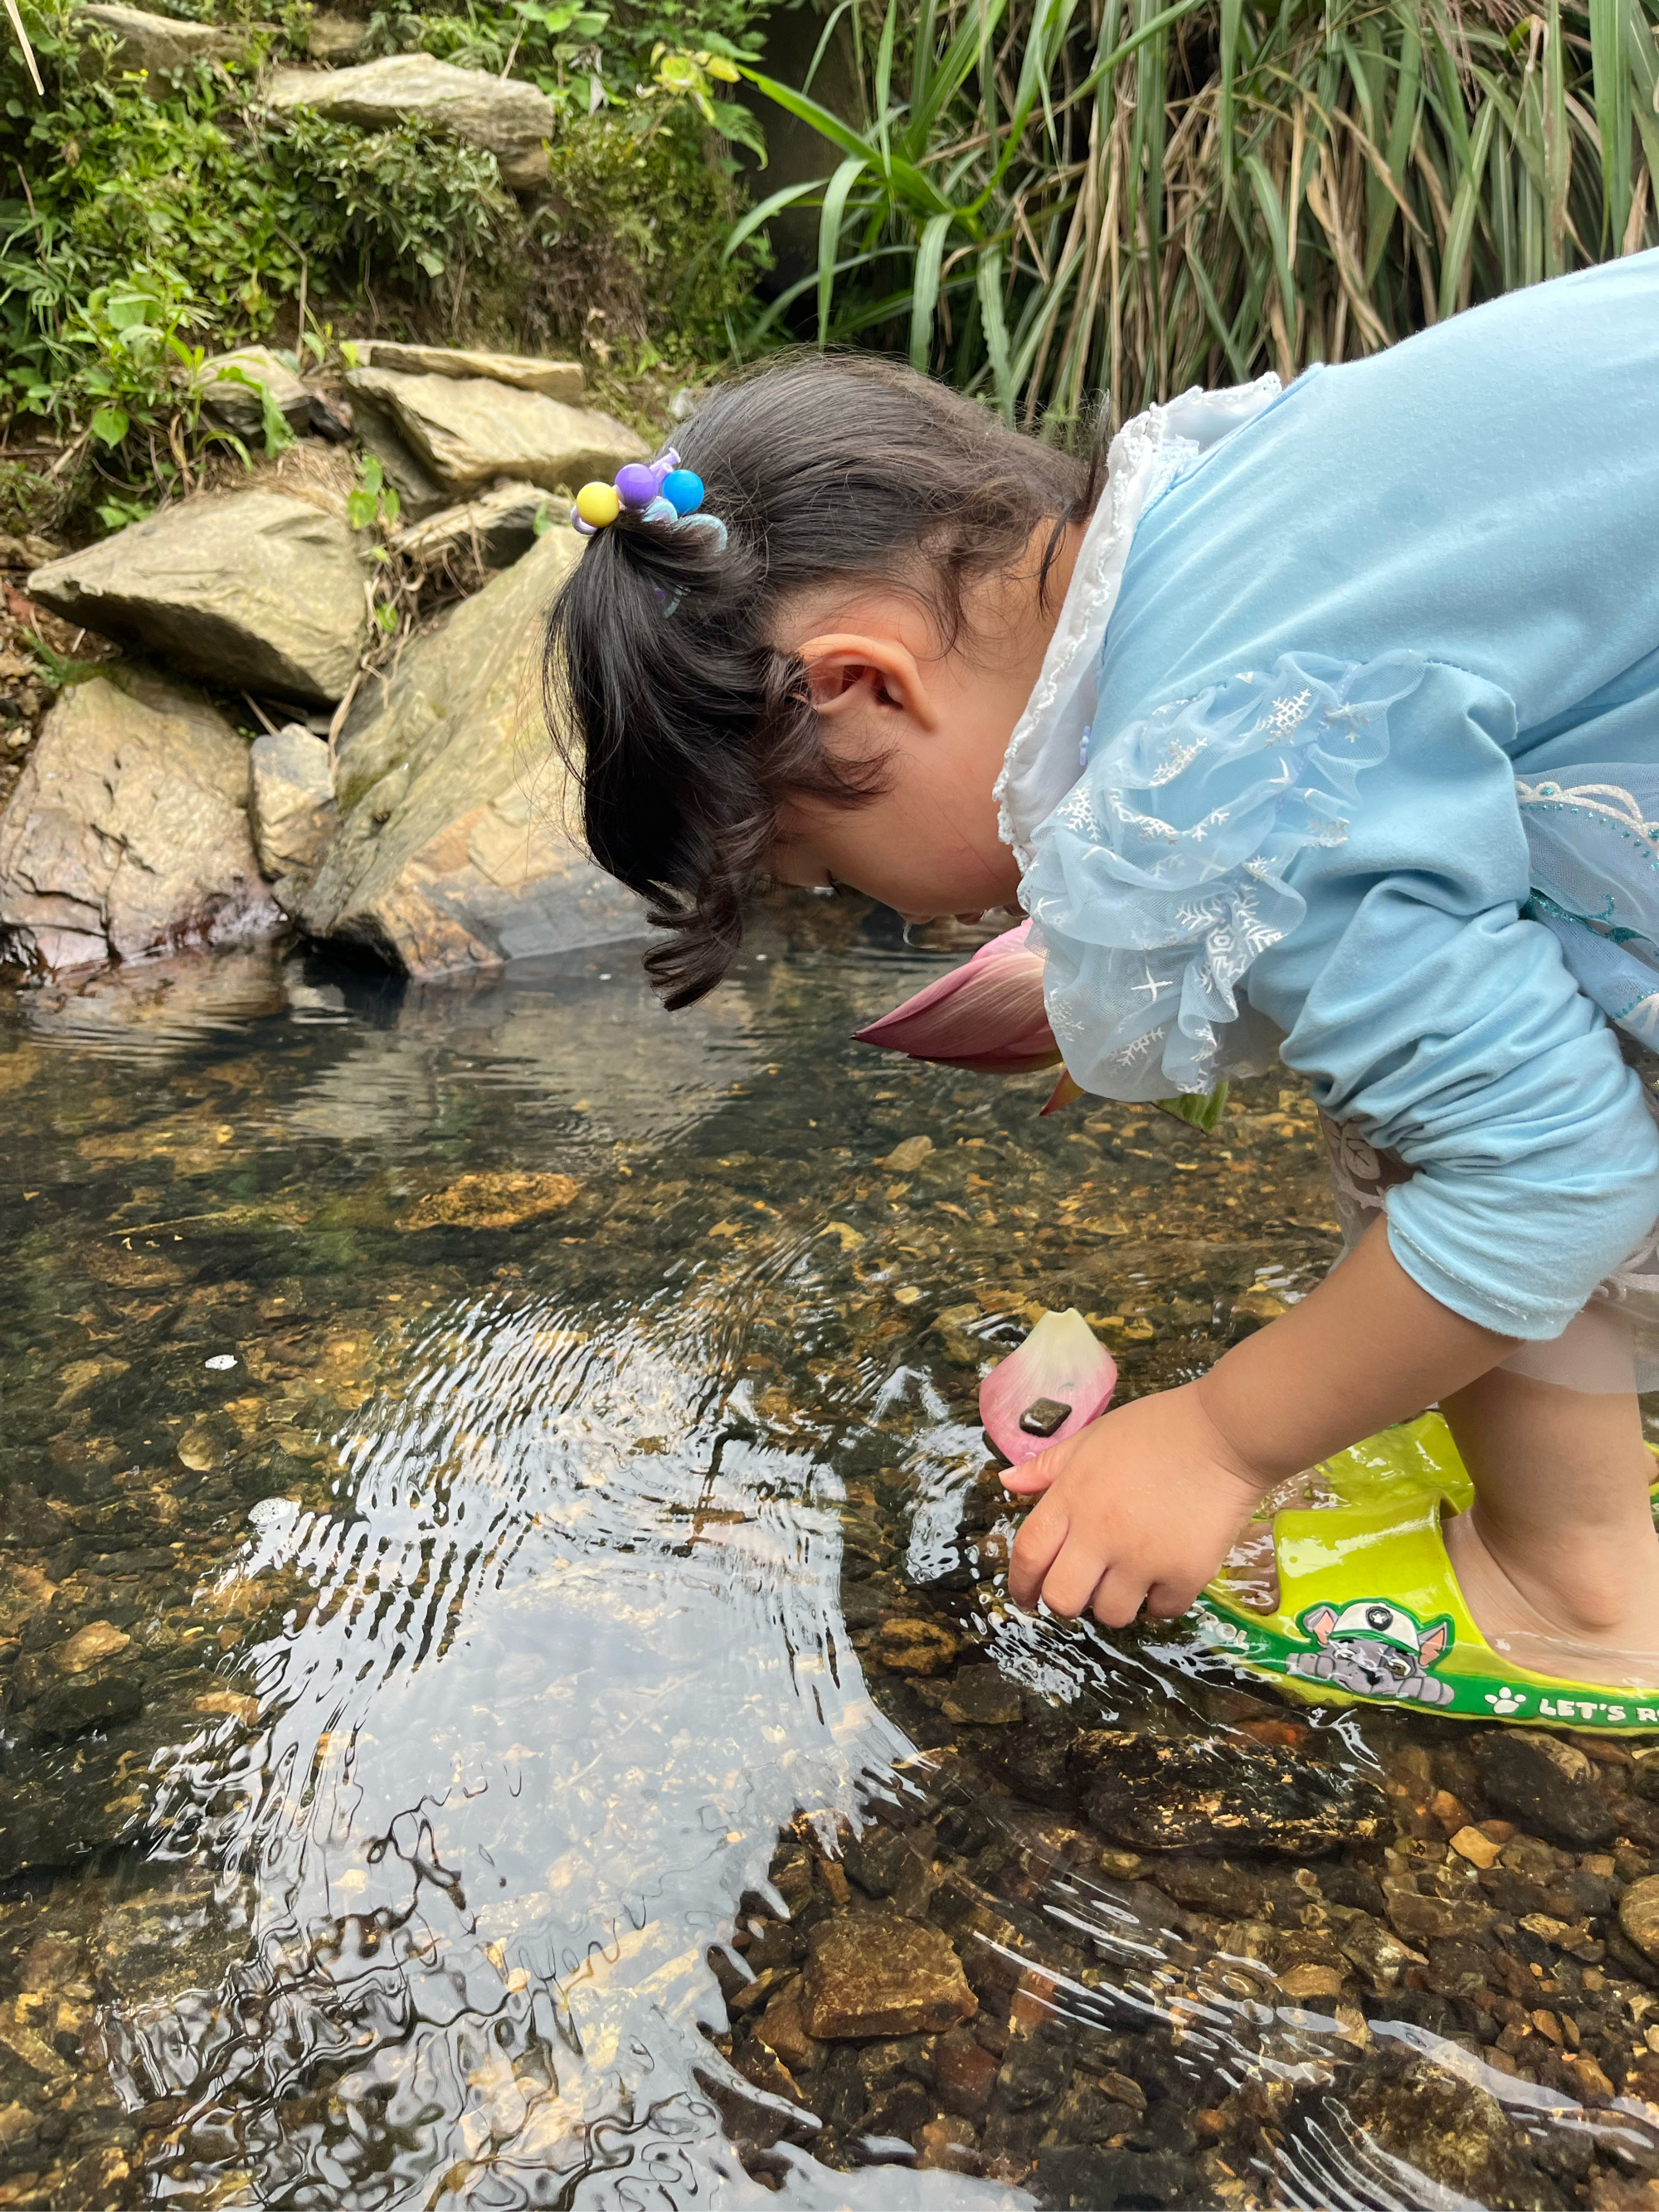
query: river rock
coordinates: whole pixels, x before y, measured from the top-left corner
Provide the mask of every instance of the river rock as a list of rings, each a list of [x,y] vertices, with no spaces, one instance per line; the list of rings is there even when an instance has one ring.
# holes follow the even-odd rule
[[[416,520],[459,498],[471,497],[501,476],[570,495],[592,478],[609,480],[626,460],[645,459],[648,449],[637,434],[602,412],[571,407],[538,392],[513,389],[483,380],[400,374],[373,367],[349,371],[344,380],[359,434],[381,460]]]
[[[548,514],[552,505],[550,495],[536,485],[508,481],[471,501],[446,508],[396,534],[390,542],[392,551],[434,568],[453,556],[474,558],[481,567],[495,569],[508,567],[529,550],[535,539],[538,518]]]
[[[264,873],[275,880],[316,868],[339,824],[334,801],[328,744],[301,724],[291,724],[255,740],[251,751],[251,817],[256,848]]]
[[[806,2033],[819,2040],[904,2036],[920,2033],[940,2033],[975,2014],[979,2005],[951,1942],[939,1930],[893,1913],[840,1915],[814,1930],[805,1982],[803,2019]]]
[[[547,603],[579,553],[580,541],[562,525],[544,533],[528,555],[408,647],[385,691],[375,683],[343,731],[335,782],[343,826],[295,913],[311,935],[359,942],[411,976],[459,974],[524,955],[546,954],[641,933],[639,903],[579,852],[562,828],[567,784],[542,722],[538,669],[542,619]]]
[[[433,374],[457,380],[483,379],[511,387],[535,392],[572,405],[580,404],[585,388],[584,370],[579,362],[478,350],[408,343],[377,339],[356,343],[358,365],[416,375]]]
[[[1620,1924],[1626,1936],[1650,1960],[1659,1962],[1659,1875],[1650,1875],[1634,1881],[1623,1892],[1619,1906]]]
[[[352,534],[344,521],[298,499],[272,492],[247,492],[224,498],[191,499],[31,573],[29,597],[73,623],[141,647],[188,676],[264,696],[327,704],[341,697],[356,672],[368,617],[362,574]]]
[[[249,749],[228,722],[198,696],[170,684],[125,673],[118,680],[99,676],[63,692],[0,818],[0,941],[15,958],[51,969],[143,958],[192,944],[232,944],[269,933],[281,921],[259,872],[247,820]]]
[[[1511,1728],[1491,1730],[1475,1737],[1470,1746],[1483,1788],[1492,1806],[1530,1832],[1579,1850],[1605,1844],[1615,1835],[1616,1823],[1595,1784],[1595,1770],[1586,1754],[1559,1737],[1540,1731]]]
[[[1455,2192],[1453,2201],[1472,2205],[1530,2205],[1562,2201],[1540,2188],[1541,2179],[1524,2155],[1524,2138],[1494,2097],[1476,2081],[1428,2058],[1418,2058],[1396,2073],[1359,2073],[1346,2098],[1346,2118],[1384,2152],[1406,2163],[1442,2190]]]
[[[1066,1776],[1091,1825],[1111,1840],[1135,1849],[1313,1855],[1378,1834],[1383,1824],[1384,1800],[1373,1784],[1340,1767],[1317,1765],[1279,1747],[1243,1736],[1183,1739],[1133,1729],[1080,1731],[1068,1750]]]
[[[291,430],[299,432],[309,422],[312,396],[292,369],[268,348],[250,346],[211,358],[203,364],[203,404],[211,416],[245,441],[261,436],[264,416],[259,392],[227,372],[238,371],[270,392]]]
[[[542,183],[548,173],[547,142],[556,119],[551,102],[531,83],[455,66],[422,52],[392,56],[338,70],[284,69],[275,71],[264,89],[265,105],[280,112],[311,111],[331,119],[377,129],[405,119],[421,120],[447,136],[495,155],[504,184],[518,191]]]
[[[112,62],[118,73],[153,75],[158,72],[191,69],[199,63],[223,62],[243,53],[249,42],[246,28],[227,28],[156,14],[103,0],[94,0],[75,10],[75,22],[82,27],[112,35],[116,42]],[[101,58],[88,49],[82,53],[80,74],[89,76],[101,74]]]

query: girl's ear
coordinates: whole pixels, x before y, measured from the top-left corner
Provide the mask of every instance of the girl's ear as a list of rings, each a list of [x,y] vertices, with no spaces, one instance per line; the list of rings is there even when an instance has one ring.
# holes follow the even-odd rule
[[[820,714],[833,716],[853,710],[902,710],[925,731],[937,730],[942,719],[912,653],[892,637],[850,633],[831,633],[809,639],[798,650],[806,667],[812,705]]]

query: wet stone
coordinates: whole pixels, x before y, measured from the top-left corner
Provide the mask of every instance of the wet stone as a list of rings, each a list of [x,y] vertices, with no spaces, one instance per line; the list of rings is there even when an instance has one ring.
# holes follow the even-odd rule
[[[949,1631],[936,1622],[914,1618],[902,1618],[886,1621],[872,1647],[872,1655],[884,1666],[897,1673],[923,1677],[936,1674],[952,1664],[957,1656],[957,1641]]]
[[[1120,2206],[1183,2207],[1198,2203],[1196,2174],[1188,2160],[1165,2154],[1141,2154],[1128,2149],[1106,2150],[1073,2146],[1040,2149],[1036,2160],[1036,2181],[1045,2204],[1097,2212],[1097,2208]]]
[[[1624,1933],[1646,1957],[1659,1963],[1659,1875],[1650,1875],[1635,1882],[1624,1891],[1620,1901],[1619,1921]]]
[[[963,1668],[956,1675],[943,1700],[941,1709],[946,1719],[958,1723],[1001,1728],[1014,1725],[1022,1719],[1022,1701],[1018,1686],[1009,1680],[993,1667]]]
[[[1377,1833],[1383,1821],[1382,1799],[1371,1784],[1341,1769],[1318,1766],[1278,1747],[1246,1737],[1182,1740],[1129,1729],[1079,1732],[1069,1754],[1068,1776],[1091,1823],[1110,1840],[1140,1850],[1237,1850],[1298,1855],[1316,1854]]]
[[[1044,1397],[1033,1401],[1020,1415],[1018,1426],[1025,1433],[1044,1438],[1054,1436],[1069,1417],[1073,1409],[1065,1402]]]
[[[1595,1766],[1582,1751],[1557,1736],[1528,1729],[1507,1729],[1487,1732],[1475,1738],[1471,1749],[1486,1796],[1496,1809],[1516,1819],[1523,1827],[1579,1850],[1612,1841],[1617,1826],[1596,1784]]]
[[[131,1643],[130,1636],[105,1620],[87,1624],[63,1644],[52,1656],[58,1672],[69,1675],[80,1674],[122,1653]]]
[[[938,2032],[973,2016],[978,2007],[955,1950],[942,1933],[895,1914],[848,1915],[826,1923],[813,1932],[811,1961],[805,1978],[804,2021],[808,2033],[819,2039],[842,2039]]]

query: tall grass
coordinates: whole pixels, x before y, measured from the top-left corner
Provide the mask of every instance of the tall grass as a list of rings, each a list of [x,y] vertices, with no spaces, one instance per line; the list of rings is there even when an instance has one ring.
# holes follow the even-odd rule
[[[1483,297],[1658,241],[1659,0],[1548,0],[1540,13],[1495,0],[840,0],[850,20],[865,114],[850,125],[800,91],[752,72],[762,92],[815,127],[827,143],[823,177],[773,195],[746,214],[731,246],[794,201],[819,210],[817,268],[770,303],[754,333],[760,343],[793,313],[827,341],[881,344],[996,403],[1008,418],[1064,424],[1104,395],[1115,421],[1179,390],[1364,355]]]

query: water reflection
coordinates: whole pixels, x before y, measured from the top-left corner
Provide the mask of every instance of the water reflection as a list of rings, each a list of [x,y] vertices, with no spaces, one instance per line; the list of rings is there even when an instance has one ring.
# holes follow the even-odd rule
[[[652,1008],[622,949],[449,992],[403,993],[359,972],[248,956],[26,995],[0,1015],[4,1204],[22,1224],[5,1322],[13,1352],[0,1654],[10,1669],[0,1934],[0,2203],[343,2206],[1030,2203],[1619,2204],[1659,2168],[1643,2061],[1647,1986],[1615,1907],[1659,1848],[1637,1765],[1577,1779],[1571,1850],[1488,1816],[1486,1776],[1447,1725],[1286,1715],[1172,1628],[1121,1637],[1009,1611],[1000,1577],[1011,1527],[972,1415],[979,1369],[1046,1303],[1089,1312],[1137,1389],[1176,1379],[1214,1357],[1240,1292],[1291,1293],[1317,1275],[1333,1242],[1306,1118],[1264,1086],[1217,1146],[1135,1110],[1038,1125],[1039,1093],[859,1055],[846,1033],[926,974],[925,960],[842,911],[818,907],[750,951],[733,990],[672,1022]],[[929,2026],[887,1991],[850,2037],[817,2004],[811,1948],[850,1926],[878,1976],[908,1944],[934,1972]],[[1484,1821],[1480,1867],[1449,1847],[1448,1808]]]

